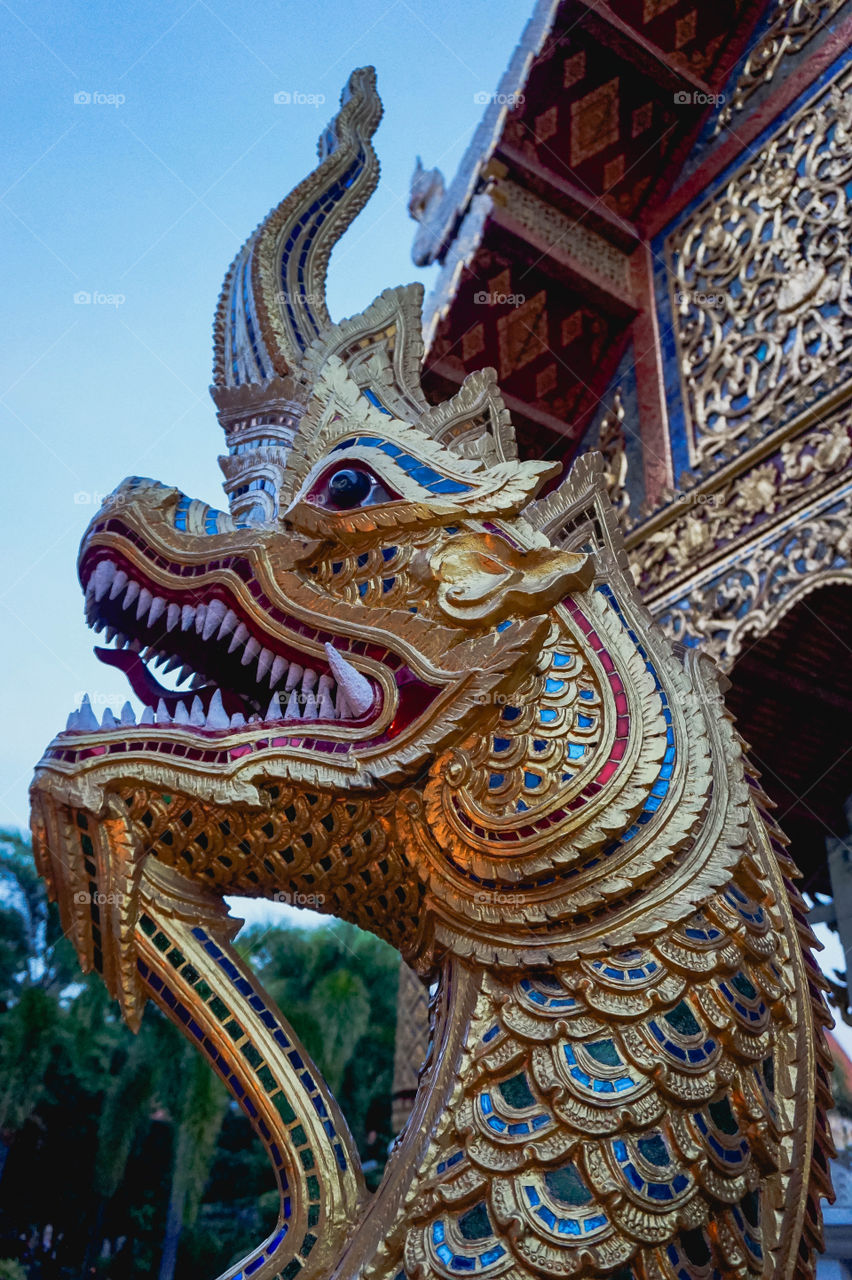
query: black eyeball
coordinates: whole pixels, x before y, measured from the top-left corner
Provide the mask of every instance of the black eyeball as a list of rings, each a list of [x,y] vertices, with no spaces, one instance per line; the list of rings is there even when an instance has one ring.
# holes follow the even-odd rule
[[[336,471],[331,477],[328,483],[328,497],[332,505],[340,509],[350,509],[359,505],[363,504],[369,493],[372,485],[372,478],[367,472],[349,468]]]

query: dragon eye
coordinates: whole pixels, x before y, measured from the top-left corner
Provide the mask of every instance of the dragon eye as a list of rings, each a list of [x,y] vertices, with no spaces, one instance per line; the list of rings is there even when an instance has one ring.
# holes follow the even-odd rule
[[[343,511],[390,501],[398,495],[389,491],[368,466],[352,459],[324,472],[309,495],[309,500],[322,507]]]
[[[328,495],[330,504],[340,509],[349,509],[362,504],[370,492],[373,483],[372,478],[366,471],[349,468],[345,468],[333,473],[328,482]]]

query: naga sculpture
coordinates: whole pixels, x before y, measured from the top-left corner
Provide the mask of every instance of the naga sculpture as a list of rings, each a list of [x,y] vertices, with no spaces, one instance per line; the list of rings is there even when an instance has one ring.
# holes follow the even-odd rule
[[[556,466],[518,459],[508,416],[489,369],[468,377],[450,401],[430,406],[421,389],[420,287],[388,289],[359,316],[335,325],[324,307],[324,276],[332,245],[371,194],[379,171],[370,140],[382,113],[370,69],[353,73],[338,115],[320,141],[320,165],[252,234],[228,273],[215,322],[215,397],[229,450],[222,462],[232,512],[226,515],[152,480],[128,479],[107,499],[85,534],[78,563],[88,622],[110,642],[98,656],[123,670],[147,708],[137,724],[130,706],[98,723],[87,700],[45,751],[32,787],[35,853],[85,970],[98,969],[132,1028],[152,1000],[199,1046],[250,1117],[278,1176],[281,1212],[275,1232],[226,1274],[230,1280],[407,1280],[568,1276],[648,1280],[813,1276],[821,1229],[819,1197],[830,1193],[826,1011],[792,866],[723,703],[716,668],[695,651],[674,650],[644,609],[631,581],[598,455],[582,456],[558,489],[534,497]],[[342,1112],[297,1038],[237,952],[225,895],[300,897],[389,941],[432,987],[432,1040],[411,1119],[396,1143],[378,1193],[368,1196]],[[184,687],[168,689],[153,672],[158,661],[183,668]]]

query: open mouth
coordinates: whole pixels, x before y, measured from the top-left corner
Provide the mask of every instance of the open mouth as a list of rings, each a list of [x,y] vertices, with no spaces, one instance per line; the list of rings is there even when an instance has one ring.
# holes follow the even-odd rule
[[[250,725],[285,723],[316,726],[359,728],[373,723],[382,707],[381,687],[360,672],[330,643],[325,644],[325,659],[301,653],[282,640],[263,635],[242,613],[238,603],[217,585],[205,589],[205,593],[169,590],[147,580],[130,563],[112,553],[87,560],[81,570],[85,591],[87,623],[98,633],[104,632],[108,646],[94,649],[98,659],[123,671],[144,708],[139,724],[186,727],[202,731],[234,730]],[[109,708],[99,724],[87,699],[79,711],[72,712],[66,729],[73,732],[115,728],[136,723],[129,703],[118,721]],[[177,687],[167,688],[153,672],[158,667],[161,675],[177,671]]]

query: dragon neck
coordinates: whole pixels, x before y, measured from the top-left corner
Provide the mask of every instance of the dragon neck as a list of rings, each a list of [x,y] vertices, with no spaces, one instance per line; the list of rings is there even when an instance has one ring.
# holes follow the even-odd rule
[[[354,1280],[365,1275],[370,1268],[401,1250],[406,1207],[424,1170],[429,1167],[447,1121],[452,1119],[460,1094],[463,1061],[470,1051],[477,1007],[486,982],[486,969],[481,966],[470,966],[451,955],[440,966],[431,1012],[431,1035],[429,1049],[410,1118],[394,1146],[382,1184],[359,1227],[350,1239],[329,1280]],[[376,1274],[384,1274],[384,1264]]]

